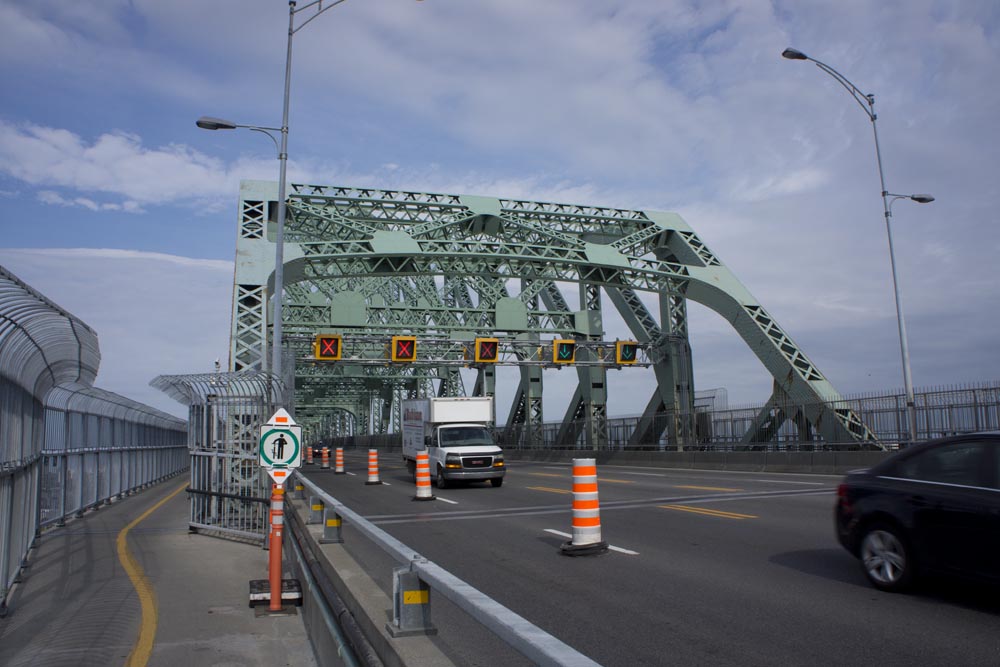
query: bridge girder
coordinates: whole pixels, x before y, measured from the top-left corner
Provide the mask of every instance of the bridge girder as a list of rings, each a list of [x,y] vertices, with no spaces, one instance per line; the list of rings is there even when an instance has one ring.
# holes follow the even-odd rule
[[[677,415],[692,415],[694,393],[686,317],[686,299],[701,303],[728,320],[773,377],[777,397],[804,405],[821,405],[841,398],[826,378],[678,214],[455,195],[309,185],[291,185],[285,231],[285,333],[291,335],[330,329],[361,333],[388,332],[468,338],[500,332],[529,341],[557,335],[587,340],[603,335],[600,292],[605,292],[639,341],[651,344],[657,388],[647,404],[647,413],[674,407]],[[273,217],[276,183],[242,182],[231,356],[232,369],[259,368],[267,361],[261,354],[269,310],[266,298],[273,286]],[[459,373],[444,368],[403,377],[328,373],[315,383],[344,390],[343,404],[382,400],[389,391],[395,411],[402,396],[462,392]],[[871,430],[852,412],[816,407],[793,416],[771,410],[745,439],[765,437],[791,417],[829,441],[875,440]],[[564,418],[560,438],[585,437],[597,447],[603,439],[600,420],[606,419],[606,394],[599,370],[580,368],[576,393]],[[524,366],[508,424],[523,424],[532,443],[541,443],[542,405],[541,369]],[[682,420],[667,430],[668,441],[679,448],[691,442],[692,424]],[[579,310],[571,310],[558,286],[561,282],[580,285]],[[660,439],[652,420],[643,418],[634,438],[655,442]],[[638,295],[652,292],[660,303],[660,322],[654,318]],[[494,392],[494,375],[480,372],[474,392]],[[285,383],[300,386],[311,373],[299,368]],[[574,426],[582,415],[587,427]],[[296,402],[314,394],[303,392]],[[508,294],[519,283],[518,295]]]

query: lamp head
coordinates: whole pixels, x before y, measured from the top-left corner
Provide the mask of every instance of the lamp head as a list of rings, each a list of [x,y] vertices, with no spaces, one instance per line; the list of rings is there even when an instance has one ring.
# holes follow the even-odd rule
[[[918,203],[929,203],[934,201],[935,199],[932,195],[928,194],[914,194],[910,196],[910,199]]]
[[[235,129],[238,125],[230,121],[212,117],[203,116],[196,121],[196,124],[199,128],[208,130]]]
[[[808,60],[808,56],[800,51],[796,49],[788,47],[784,50],[781,55],[786,59],[797,60]]]

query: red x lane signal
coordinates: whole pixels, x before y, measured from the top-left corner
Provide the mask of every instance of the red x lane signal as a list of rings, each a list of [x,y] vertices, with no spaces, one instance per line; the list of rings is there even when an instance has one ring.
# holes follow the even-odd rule
[[[393,336],[391,343],[391,360],[394,362],[412,362],[416,360],[416,337],[410,336]]]
[[[475,363],[497,363],[499,356],[499,340],[495,338],[475,338]]]
[[[342,343],[341,336],[337,335],[322,334],[315,336],[314,345],[314,357],[318,360],[326,360],[335,361],[341,359]]]

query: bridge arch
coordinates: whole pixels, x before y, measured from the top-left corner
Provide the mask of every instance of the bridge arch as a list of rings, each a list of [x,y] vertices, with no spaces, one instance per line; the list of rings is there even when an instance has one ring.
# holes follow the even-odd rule
[[[637,340],[648,345],[657,382],[632,439],[636,442],[659,440],[656,414],[667,411],[677,416],[666,436],[680,448],[691,442],[694,396],[686,311],[688,298],[709,308],[729,322],[775,380],[771,399],[744,440],[767,440],[787,418],[833,442],[875,440],[870,431],[853,412],[826,407],[840,395],[797,345],[680,216],[670,213],[480,197],[292,184],[286,224],[284,329],[287,337],[328,329],[350,332],[397,333],[465,339],[498,333],[524,340],[541,340],[548,335],[598,341],[603,336],[602,297],[606,296]],[[273,285],[273,245],[266,233],[265,211],[273,211],[274,183],[243,182],[234,307],[233,354],[234,371],[258,364],[269,311],[265,298]],[[376,432],[391,425],[400,394],[465,393],[456,368],[361,368],[348,364],[319,371],[298,366],[295,386],[334,388],[351,396],[340,407],[353,403],[352,413],[380,413],[368,422]],[[606,370],[580,366],[576,391],[564,416],[561,436],[599,445],[606,436]],[[529,439],[541,434],[541,368],[524,365],[507,425],[522,424]],[[473,393],[493,394],[491,369],[481,369]],[[580,307],[571,308],[558,284],[576,284]],[[641,293],[652,294],[659,306],[658,318],[646,306]],[[788,403],[805,406],[797,416],[773,408]]]

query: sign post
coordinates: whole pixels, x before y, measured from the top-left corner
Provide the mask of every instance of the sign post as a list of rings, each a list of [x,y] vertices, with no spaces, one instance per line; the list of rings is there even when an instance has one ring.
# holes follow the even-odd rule
[[[301,466],[302,430],[282,407],[261,427],[259,442],[259,461],[274,481],[271,499],[269,546],[268,586],[269,612],[281,612],[283,595],[282,566],[282,540],[284,521],[284,485],[293,470]],[[289,597],[301,604],[301,590],[292,584]],[[251,606],[254,601],[254,582],[251,582]]]

